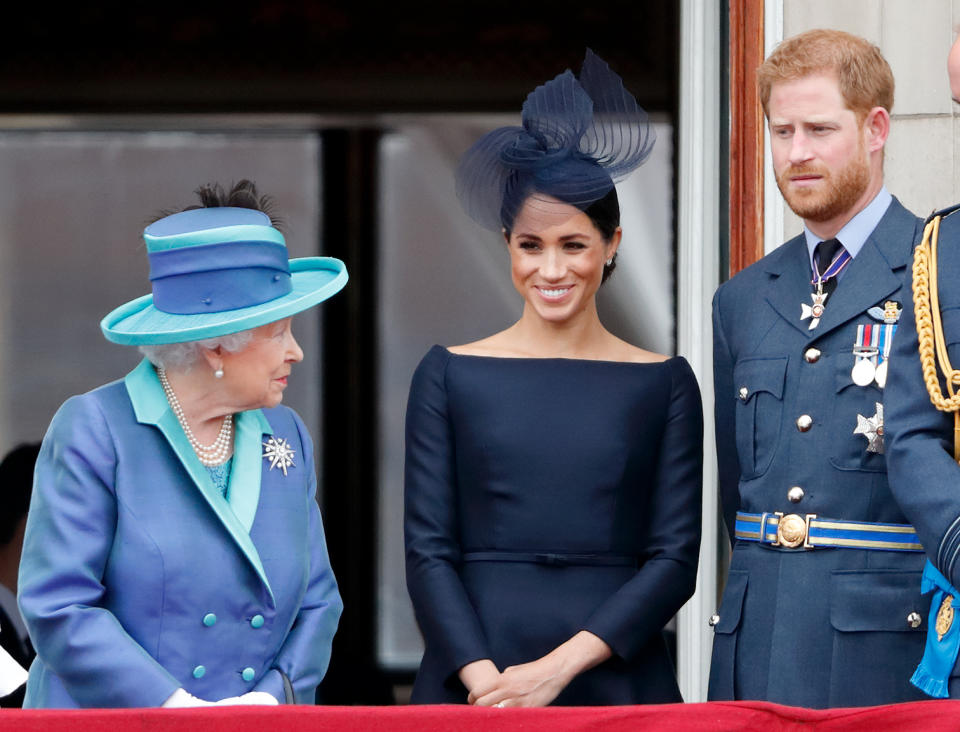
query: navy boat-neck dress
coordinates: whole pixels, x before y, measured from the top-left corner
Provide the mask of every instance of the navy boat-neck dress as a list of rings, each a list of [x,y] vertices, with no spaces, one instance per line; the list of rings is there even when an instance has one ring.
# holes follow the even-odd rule
[[[405,485],[405,532],[407,583],[426,648],[413,691],[414,703],[465,703],[467,694],[456,673],[464,664],[489,657],[500,668],[536,660],[583,629],[596,634],[612,648],[614,657],[575,678],[554,704],[585,705],[681,702],[662,628],[694,591],[699,547],[702,468],[702,416],[698,385],[688,363],[680,357],[656,363],[459,356],[437,345],[423,358],[413,378],[407,410]]]

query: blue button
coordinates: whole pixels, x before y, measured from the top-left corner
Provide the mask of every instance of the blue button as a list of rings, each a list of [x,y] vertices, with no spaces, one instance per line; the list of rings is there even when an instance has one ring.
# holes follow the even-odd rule
[[[263,615],[257,614],[251,619],[250,623],[253,628],[257,629],[263,626],[265,621]]]
[[[253,668],[249,667],[242,670],[241,675],[244,681],[248,682],[252,681],[255,677],[255,672]]]
[[[203,624],[208,627],[214,626],[217,621],[217,616],[213,613],[209,613],[204,616],[203,620]]]
[[[197,665],[193,671],[194,678],[198,679],[202,678],[205,674],[206,670],[203,665]]]

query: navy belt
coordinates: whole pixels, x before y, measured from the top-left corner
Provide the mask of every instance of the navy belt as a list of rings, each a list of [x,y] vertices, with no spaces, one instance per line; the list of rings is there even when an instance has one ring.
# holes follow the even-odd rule
[[[849,548],[894,551],[922,552],[923,548],[912,525],[850,521],[818,517],[814,514],[754,513],[738,512],[736,517],[735,536],[737,540],[752,541],[776,547],[812,549],[817,548]]]
[[[474,551],[463,553],[462,562],[477,562],[484,561],[530,563],[554,566],[621,566],[638,567],[637,557],[622,555],[586,554],[546,553],[499,551]]]

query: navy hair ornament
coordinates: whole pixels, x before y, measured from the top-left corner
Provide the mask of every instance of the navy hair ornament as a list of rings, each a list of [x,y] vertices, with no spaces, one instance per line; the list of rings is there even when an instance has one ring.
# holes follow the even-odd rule
[[[621,78],[598,56],[588,49],[578,80],[569,69],[530,93],[522,106],[522,126],[499,128],[481,137],[461,158],[456,174],[456,193],[467,214],[483,227],[493,230],[509,229],[524,203],[532,196],[554,198],[583,210],[610,192],[615,182],[622,179],[646,160],[653,148],[656,137],[645,112],[623,85]]]

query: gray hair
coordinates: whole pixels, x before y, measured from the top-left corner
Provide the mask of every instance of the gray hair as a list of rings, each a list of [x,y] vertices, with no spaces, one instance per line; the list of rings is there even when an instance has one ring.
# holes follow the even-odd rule
[[[250,342],[252,338],[252,330],[245,330],[235,333],[201,340],[159,345],[142,345],[137,348],[155,367],[167,370],[189,370],[201,360],[203,351],[219,347],[228,352],[234,353],[243,350]]]

